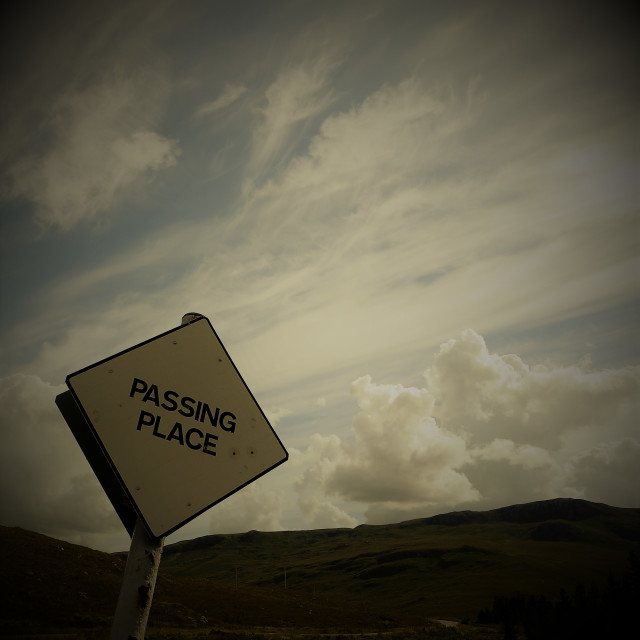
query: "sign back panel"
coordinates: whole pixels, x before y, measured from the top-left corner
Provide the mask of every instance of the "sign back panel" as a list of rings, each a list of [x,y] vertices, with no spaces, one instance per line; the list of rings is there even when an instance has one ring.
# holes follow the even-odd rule
[[[67,384],[100,446],[149,532],[156,537],[167,535],[209,508],[287,460],[288,454],[236,368],[207,318],[199,318],[70,375]]]

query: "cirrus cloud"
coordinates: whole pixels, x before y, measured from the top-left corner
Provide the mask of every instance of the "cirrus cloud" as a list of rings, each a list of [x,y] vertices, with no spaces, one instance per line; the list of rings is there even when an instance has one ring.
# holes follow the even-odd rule
[[[148,97],[144,97],[144,87],[131,80],[118,78],[103,82],[83,91],[69,93],[56,104],[49,126],[52,142],[43,152],[25,158],[12,169],[13,195],[26,197],[36,205],[37,219],[45,227],[57,227],[67,232],[80,223],[93,221],[106,212],[129,190],[153,172],[173,166],[180,152],[178,143],[149,128],[147,115]]]
[[[199,106],[196,112],[196,116],[205,116],[224,109],[232,104],[242,96],[247,91],[247,87],[240,85],[227,84],[219,96],[211,102],[208,102]]]

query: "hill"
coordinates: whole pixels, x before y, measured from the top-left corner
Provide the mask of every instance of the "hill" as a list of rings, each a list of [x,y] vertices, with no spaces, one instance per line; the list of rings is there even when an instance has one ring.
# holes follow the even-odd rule
[[[42,634],[60,634],[74,630],[80,635],[60,636],[66,638],[107,638],[124,572],[126,554],[109,554],[65,542],[23,529],[0,526],[0,544],[3,560],[0,572],[2,587],[0,602],[0,637],[40,638]],[[149,633],[160,629],[262,627],[266,626],[295,627],[312,626],[341,629],[375,629],[386,622],[384,616],[367,608],[344,608],[343,602],[331,597],[314,597],[309,594],[244,585],[237,589],[205,578],[173,577],[161,568],[155,591],[149,624]]]
[[[484,512],[457,512],[395,524],[338,529],[212,535],[165,546],[150,622],[150,630],[168,628],[243,628],[260,626],[344,630],[374,630],[407,624],[424,624],[428,618],[474,619],[480,610],[491,606],[494,596],[522,593],[556,594],[561,588],[572,589],[577,585],[603,585],[611,575],[621,575],[628,566],[629,552],[640,552],[640,509],[624,509],[578,500],[562,499],[517,505]],[[0,617],[0,635],[95,628],[95,638],[103,637],[113,615],[124,568],[124,554],[103,553],[16,528],[0,527],[3,593]]]
[[[490,606],[494,596],[518,591],[528,593],[549,593],[573,588],[577,583],[603,585],[610,574],[622,573],[628,566],[629,552],[640,550],[640,509],[625,509],[573,499],[557,499],[507,507],[485,512],[456,512],[390,525],[361,525],[353,529],[339,529],[279,532],[250,532],[242,534],[208,536],[167,546],[163,558],[163,571],[176,576],[202,577],[225,583],[278,588],[286,588],[308,593],[336,595],[355,604],[372,606],[398,619],[416,622],[431,616],[471,620],[481,608]]]

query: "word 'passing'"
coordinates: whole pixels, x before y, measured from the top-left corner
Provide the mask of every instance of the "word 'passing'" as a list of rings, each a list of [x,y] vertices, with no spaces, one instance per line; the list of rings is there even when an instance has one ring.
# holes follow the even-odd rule
[[[235,433],[236,425],[236,416],[230,411],[223,411],[218,407],[213,409],[208,403],[189,396],[182,396],[177,392],[169,389],[161,392],[156,384],[150,384],[139,378],[133,378],[129,397],[145,403],[149,403],[160,409],[170,412],[176,412],[183,417],[202,424],[221,429],[226,432]],[[140,413],[136,427],[138,431],[152,427],[152,435],[170,442],[176,443],[189,449],[215,456],[217,435],[196,426],[183,426],[182,421],[175,421],[170,430],[161,422],[164,416],[143,409]]]

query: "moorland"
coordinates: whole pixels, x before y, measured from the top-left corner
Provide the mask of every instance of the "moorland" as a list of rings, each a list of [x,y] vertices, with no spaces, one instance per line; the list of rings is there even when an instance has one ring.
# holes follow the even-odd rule
[[[171,638],[276,639],[280,637],[361,637],[365,634],[385,634],[385,638],[503,638],[505,632],[504,605],[511,602],[535,604],[538,620],[542,611],[557,611],[562,601],[575,618],[578,600],[595,615],[617,617],[609,602],[613,587],[620,589],[615,601],[637,596],[637,557],[640,550],[640,509],[626,509],[574,499],[556,499],[479,512],[461,511],[393,524],[331,529],[210,535],[165,546],[148,626],[148,637],[163,640]],[[3,561],[1,571],[3,588],[0,635],[7,637],[107,638],[127,553],[107,554],[18,528],[0,527]],[[535,637],[524,627],[520,628],[521,637]]]

